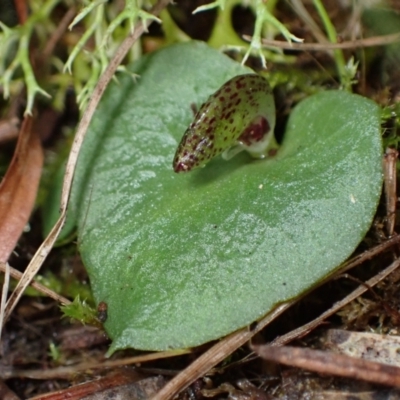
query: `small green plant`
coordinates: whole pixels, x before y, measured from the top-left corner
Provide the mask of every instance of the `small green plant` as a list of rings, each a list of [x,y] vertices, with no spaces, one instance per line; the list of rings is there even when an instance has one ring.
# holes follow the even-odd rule
[[[79,294],[70,305],[60,306],[64,317],[69,317],[75,319],[79,321],[83,324],[97,324],[96,310],[91,307],[87,304],[85,300],[81,300]]]
[[[49,344],[49,355],[54,362],[57,362],[61,360],[61,353],[59,347],[55,345],[55,343],[51,341]]]

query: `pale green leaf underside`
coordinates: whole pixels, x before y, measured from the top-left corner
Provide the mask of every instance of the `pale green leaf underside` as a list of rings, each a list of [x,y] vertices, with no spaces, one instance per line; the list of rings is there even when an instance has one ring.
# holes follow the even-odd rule
[[[254,161],[242,154],[227,162],[217,158],[202,169],[186,174],[174,174],[171,164],[177,144],[192,117],[190,103],[200,104],[229,78],[249,71],[202,43],[188,43],[172,46],[144,58],[134,69],[141,77],[136,83],[128,76],[120,77],[120,83],[109,88],[96,115],[80,158],[71,206],[73,211],[79,209],[79,238],[82,257],[89,272],[95,298],[108,304],[107,332],[113,340],[111,351],[127,347],[156,350],[194,346],[219,337],[246,325],[266,314],[278,303],[297,296],[331,272],[350,255],[369,227],[377,204],[381,185],[381,149],[378,107],[371,101],[345,92],[331,91],[312,96],[296,106],[289,121],[282,148],[277,157],[269,161]]]

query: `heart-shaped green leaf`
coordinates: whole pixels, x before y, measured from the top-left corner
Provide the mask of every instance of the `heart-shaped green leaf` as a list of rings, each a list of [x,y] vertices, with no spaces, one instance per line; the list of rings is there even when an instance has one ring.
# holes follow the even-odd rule
[[[171,163],[176,147],[192,117],[191,102],[199,105],[229,78],[249,71],[202,43],[188,43],[173,46],[145,57],[132,68],[141,76],[136,82],[126,75],[108,89],[94,120],[82,152],[74,186],[74,197],[71,207],[79,207],[79,239],[82,256],[89,273],[95,298],[108,304],[108,319],[105,326],[113,342],[111,351],[128,347],[153,350],[189,347],[215,339],[246,325],[268,313],[276,304],[299,295],[329,274],[350,255],[367,231],[375,211],[381,188],[381,145],[378,107],[371,101],[356,95],[338,91],[322,92],[301,102],[292,112],[281,149],[275,158],[267,161],[255,161],[243,154],[227,162],[219,158],[212,160],[205,168],[186,174],[174,174]]]

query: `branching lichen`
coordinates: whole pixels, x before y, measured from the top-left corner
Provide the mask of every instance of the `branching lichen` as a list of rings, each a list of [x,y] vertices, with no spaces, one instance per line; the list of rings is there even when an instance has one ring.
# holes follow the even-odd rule
[[[101,44],[102,47],[106,45],[111,36],[114,32],[118,26],[119,26],[126,20],[128,20],[131,32],[133,32],[135,23],[139,18],[144,23],[149,20],[155,21],[161,23],[161,20],[153,15],[148,13],[140,8],[137,0],[125,0],[125,9],[111,22],[106,31],[103,40]]]
[[[4,97],[9,98],[13,84],[18,84],[18,79],[13,79],[17,70],[22,69],[27,92],[27,103],[25,113],[31,115],[35,96],[39,94],[49,97],[51,96],[43,89],[38,84],[30,61],[29,46],[30,40],[36,24],[44,23],[48,18],[53,8],[57,4],[58,0],[49,0],[43,7],[29,17],[24,25],[11,28],[0,22],[0,27],[2,31],[0,34],[0,42],[2,45],[0,48],[0,83],[3,87]],[[11,62],[7,62],[11,57]],[[13,57],[9,56],[15,53]]]
[[[49,0],[42,4],[38,5],[37,3],[32,4],[33,11],[27,20],[23,25],[12,28],[7,27],[5,24],[1,23],[0,43],[3,43],[0,47],[0,83],[3,87],[5,98],[10,97],[11,89],[14,83],[19,86],[17,78],[14,78],[16,72],[19,68],[22,70],[27,93],[27,101],[25,113],[31,115],[34,101],[37,94],[41,94],[47,97],[51,96],[43,89],[38,85],[30,60],[30,40],[36,26],[44,26],[49,19],[50,14],[60,0]],[[11,62],[7,62],[11,57]],[[13,57],[9,56],[15,53]]]
[[[143,5],[141,0],[126,0],[124,9],[107,23],[108,12],[110,8],[104,0],[97,0],[84,7],[71,24],[70,30],[79,22],[83,20],[86,30],[82,36],[71,51],[70,55],[65,65],[64,69],[72,74],[73,64],[77,62],[77,57],[84,57],[90,66],[89,71],[89,75],[85,77],[85,82],[77,81],[76,76],[74,79],[74,85],[77,90],[79,107],[82,109],[85,107],[94,87],[102,72],[105,70],[114,51],[121,39],[130,32],[133,32],[138,21],[146,22],[148,20],[161,21],[156,17],[143,10]],[[94,41],[93,49],[89,52],[87,51],[82,52],[91,37]],[[121,28],[126,20],[128,21],[127,28]]]
[[[247,61],[248,57],[253,54],[259,57],[264,68],[266,68],[266,61],[264,52],[262,48],[261,40],[263,36],[264,29],[268,26],[273,26],[285,37],[287,41],[302,42],[303,39],[301,39],[290,33],[288,29],[275,17],[269,9],[265,1],[261,0],[251,0],[248,5],[255,11],[256,17],[254,31],[251,42],[246,52],[242,61],[243,65]],[[218,7],[222,10],[226,8],[230,10],[232,7],[231,0],[219,0],[197,8],[194,12],[196,13]]]

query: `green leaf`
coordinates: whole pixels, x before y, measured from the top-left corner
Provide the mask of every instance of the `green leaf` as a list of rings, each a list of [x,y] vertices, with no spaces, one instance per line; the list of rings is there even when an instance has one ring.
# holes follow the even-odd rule
[[[108,304],[108,318],[104,326],[113,341],[110,352],[127,347],[152,350],[190,347],[221,337],[267,314],[279,303],[300,295],[328,275],[351,254],[369,227],[375,211],[381,188],[381,150],[379,110],[375,103],[356,95],[335,91],[320,93],[301,102],[292,112],[281,149],[274,159],[256,162],[244,154],[227,161],[217,158],[202,169],[186,174],[174,174],[171,164],[177,144],[192,118],[190,103],[199,105],[231,76],[250,72],[204,44],[192,42],[169,47],[145,57],[132,68],[142,76],[136,83],[125,75],[109,88],[95,117],[80,157],[71,207],[79,210],[79,238],[81,254],[89,273],[95,298]]]

